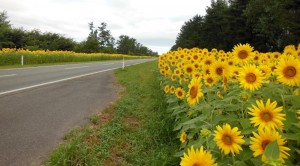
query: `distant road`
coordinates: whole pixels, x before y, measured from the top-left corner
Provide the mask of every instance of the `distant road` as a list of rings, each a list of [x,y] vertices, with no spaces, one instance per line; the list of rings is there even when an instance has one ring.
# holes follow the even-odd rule
[[[107,62],[85,63],[79,64],[59,65],[39,67],[35,67],[12,69],[0,69],[0,96],[6,94],[22,90],[31,88],[63,81],[70,79],[77,78],[88,75],[111,70],[122,67],[123,61],[105,61]],[[125,60],[125,66],[131,65],[148,61],[154,59],[140,59],[136,60]]]
[[[108,61],[106,62],[88,63],[68,65],[58,65],[54,66],[12,69],[0,69],[0,166],[21,166],[40,165],[49,155],[53,148],[57,146],[66,132],[78,125],[82,125],[88,121],[87,118],[92,114],[108,106],[110,102],[115,100],[118,90],[117,86],[114,86],[115,80],[111,70],[122,67],[122,61]],[[141,59],[125,61],[125,66],[152,60],[154,59]]]

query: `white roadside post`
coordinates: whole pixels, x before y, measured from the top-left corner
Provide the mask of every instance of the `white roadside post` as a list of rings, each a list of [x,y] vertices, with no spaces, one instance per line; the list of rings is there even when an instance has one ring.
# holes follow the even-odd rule
[[[24,58],[22,54],[21,59],[21,64],[23,67],[24,63]]]

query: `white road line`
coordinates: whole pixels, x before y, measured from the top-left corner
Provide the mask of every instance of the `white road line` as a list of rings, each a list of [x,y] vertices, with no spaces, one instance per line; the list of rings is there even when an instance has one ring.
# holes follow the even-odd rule
[[[85,68],[89,67],[90,66],[79,66],[75,67],[63,68],[66,70],[76,69]]]
[[[109,65],[114,64],[116,63],[109,63],[105,64],[102,65]]]
[[[20,91],[33,88],[52,84],[65,81],[73,79],[80,78],[82,77],[91,75],[104,72],[117,69],[121,68],[121,66],[119,67],[111,68],[107,69],[94,72],[85,74],[72,77],[67,78],[54,81],[43,83],[31,86],[21,88],[8,91],[0,92],[0,96],[3,95],[11,93]],[[139,62],[131,65],[127,65],[127,66],[131,66],[146,62],[147,61],[141,61],[143,62]]]
[[[5,77],[10,77],[18,75],[16,74],[11,74],[9,75],[0,75],[0,78]]]

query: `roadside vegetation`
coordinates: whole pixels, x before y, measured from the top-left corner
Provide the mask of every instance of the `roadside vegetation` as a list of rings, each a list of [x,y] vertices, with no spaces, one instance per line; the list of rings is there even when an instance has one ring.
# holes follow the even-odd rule
[[[91,125],[81,128],[75,129],[65,136],[64,142],[53,152],[49,161],[45,162],[46,166],[55,165],[146,165],[179,165],[179,159],[173,155],[179,148],[179,141],[173,131],[174,121],[165,111],[166,105],[163,92],[161,91],[158,76],[157,62],[154,61],[124,68],[125,70],[119,69],[114,72],[123,89],[118,100],[106,109],[90,117]]]
[[[26,65],[31,65],[50,64],[63,63],[86,62],[90,62],[110,60],[116,60],[129,59],[146,58],[150,58],[150,56],[138,56],[119,54],[97,53],[78,53],[71,51],[50,51],[40,50],[32,51],[21,49],[13,49],[5,48],[1,50],[0,51],[0,67],[7,66],[13,66],[15,65],[20,66],[22,62],[22,56],[23,58],[23,64]]]

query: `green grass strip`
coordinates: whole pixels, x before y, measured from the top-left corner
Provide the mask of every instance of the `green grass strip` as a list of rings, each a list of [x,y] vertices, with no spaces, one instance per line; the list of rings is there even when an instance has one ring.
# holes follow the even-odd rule
[[[115,105],[103,111],[101,115],[94,115],[90,117],[92,125],[81,128],[75,129],[66,136],[66,143],[60,145],[52,154],[50,160],[45,163],[45,165],[64,165],[68,166],[75,165],[131,165],[135,166],[144,165],[154,166],[169,165],[179,165],[179,158],[174,157],[174,153],[179,149],[176,134],[172,131],[174,120],[165,112],[166,106],[163,93],[160,89],[158,77],[157,62],[153,61],[133,66],[122,69],[115,70],[115,74],[119,82],[125,88]]]

